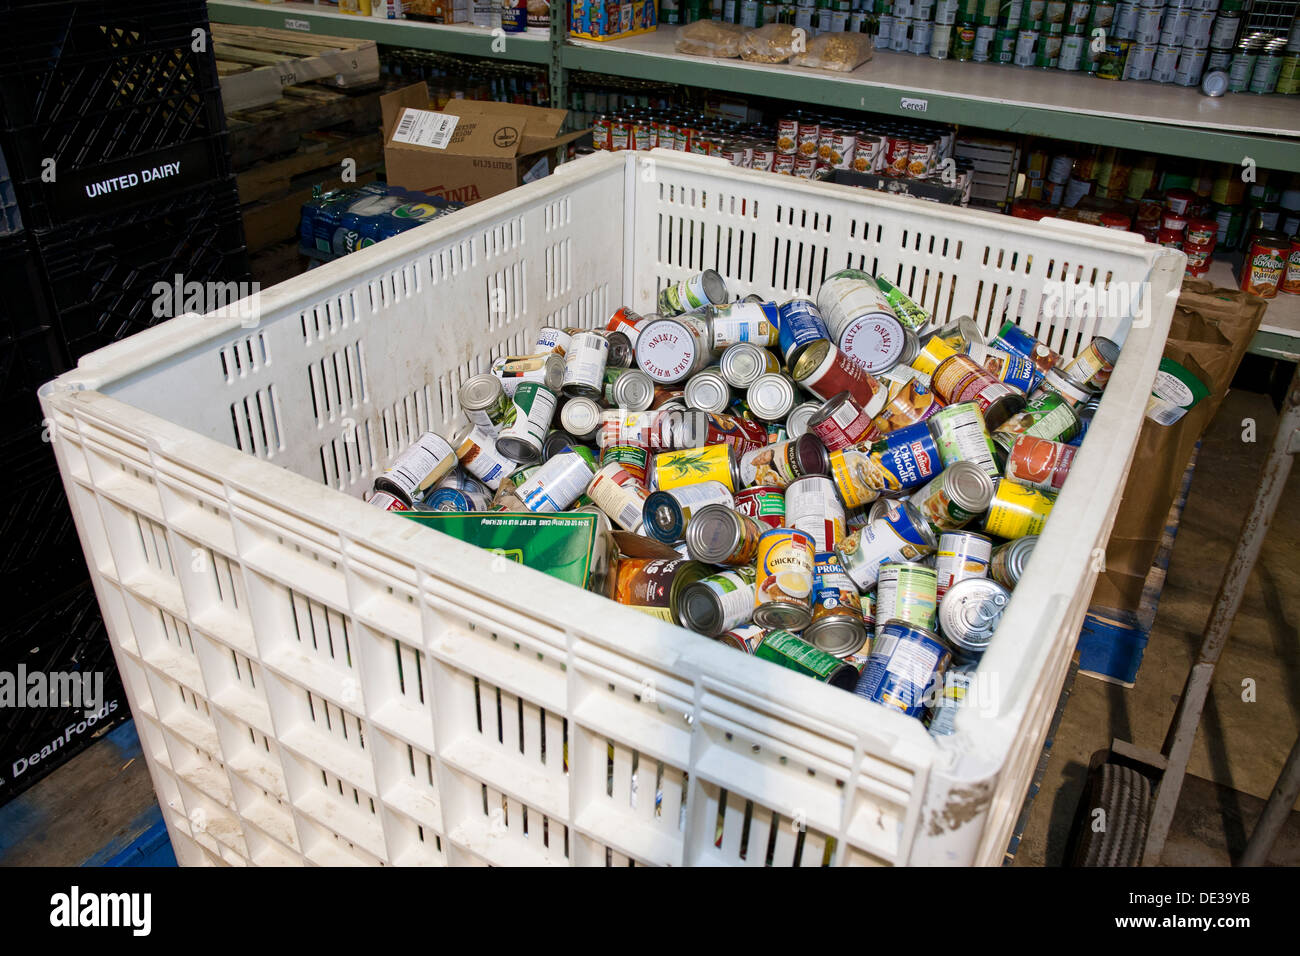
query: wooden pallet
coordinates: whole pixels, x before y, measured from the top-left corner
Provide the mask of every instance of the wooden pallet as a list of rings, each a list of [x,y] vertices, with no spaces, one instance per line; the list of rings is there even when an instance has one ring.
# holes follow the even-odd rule
[[[317,82],[338,88],[351,89],[377,84],[379,80],[378,47],[373,41],[308,35],[292,31],[214,23],[211,28],[223,99],[227,112],[250,108],[275,102],[286,88],[305,83]]]
[[[272,103],[251,109],[227,112],[233,167],[240,172],[258,161],[292,152],[299,148],[303,134],[324,129],[343,129],[358,134],[378,131],[382,122],[379,100],[382,90],[362,91],[335,91],[312,85],[284,88],[283,95]]]

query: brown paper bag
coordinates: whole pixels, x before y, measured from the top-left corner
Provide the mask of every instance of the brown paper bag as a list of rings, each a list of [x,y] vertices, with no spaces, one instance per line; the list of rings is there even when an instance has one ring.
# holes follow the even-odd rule
[[[1186,279],[1173,317],[1164,355],[1188,368],[1210,388],[1210,394],[1173,425],[1163,426],[1148,419],[1143,423],[1132,467],[1106,553],[1105,570],[1098,577],[1091,601],[1094,607],[1136,612],[1140,605],[1144,583],[1157,554],[1169,510],[1176,499],[1191,453],[1218,409],[1267,307],[1267,301],[1238,290],[1215,288],[1206,280]]]

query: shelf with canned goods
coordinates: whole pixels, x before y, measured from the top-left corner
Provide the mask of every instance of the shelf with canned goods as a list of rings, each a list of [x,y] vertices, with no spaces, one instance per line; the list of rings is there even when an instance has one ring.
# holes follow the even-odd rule
[[[1300,171],[1300,116],[1291,97],[1242,95],[1211,99],[1190,88],[1143,82],[1114,82],[1052,70],[950,60],[882,51],[850,73],[680,54],[674,50],[677,27],[661,25],[655,32],[604,42],[571,39],[563,50],[562,65],[567,69],[650,79],[900,117],[921,118],[1013,133],[1030,134],[1237,163],[1249,158],[1261,167],[1293,172]]]
[[[551,61],[550,36],[540,32],[513,33],[465,24],[439,24],[411,19],[387,19],[373,13],[369,16],[338,13],[338,6],[299,2],[268,4],[251,0],[208,0],[209,19],[217,23],[296,30],[313,34],[369,40],[388,45],[541,64]]]
[[[1267,309],[1249,348],[1251,353],[1292,362],[1300,361],[1300,294],[1290,294],[1280,291],[1269,300]],[[1215,259],[1205,277],[1217,287],[1237,288],[1240,284],[1240,264],[1231,259]]]

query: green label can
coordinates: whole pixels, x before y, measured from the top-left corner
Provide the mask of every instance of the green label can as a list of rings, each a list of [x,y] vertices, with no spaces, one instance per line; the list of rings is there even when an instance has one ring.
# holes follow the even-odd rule
[[[546,386],[536,382],[525,381],[518,385],[511,399],[514,413],[509,422],[502,428],[497,437],[497,448],[504,456],[521,463],[534,463],[541,457],[542,443],[553,418],[556,406],[556,393]]]
[[[853,666],[819,649],[786,630],[768,631],[755,653],[756,657],[769,661],[845,690],[852,690],[858,678],[858,672]]]

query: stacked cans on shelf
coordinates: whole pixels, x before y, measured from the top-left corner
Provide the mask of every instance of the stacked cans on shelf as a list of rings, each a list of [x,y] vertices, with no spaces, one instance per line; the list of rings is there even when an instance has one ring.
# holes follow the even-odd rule
[[[1069,363],[1010,320],[987,342],[969,316],[942,327],[889,278],[849,269],[828,276],[814,296],[774,302],[732,287],[711,269],[661,287],[652,315],[621,307],[601,329],[542,328],[531,355],[502,357],[459,389],[466,422],[450,439],[427,432],[375,482],[374,506],[411,513],[429,509],[554,513],[578,509],[598,514],[620,554],[603,592],[615,600],[733,647],[930,722],[933,733],[951,733],[953,713],[991,639],[1066,479],[1118,355],[1119,345],[1100,337]]]

